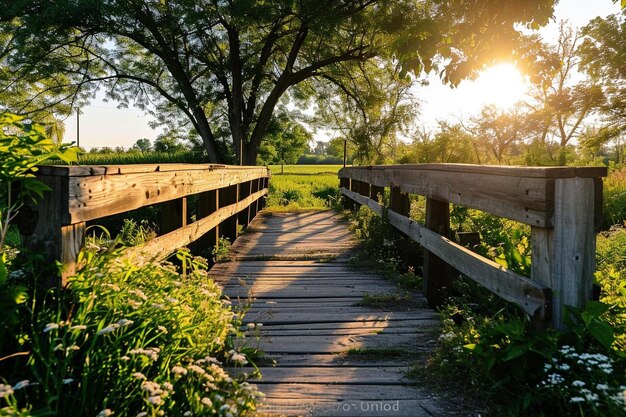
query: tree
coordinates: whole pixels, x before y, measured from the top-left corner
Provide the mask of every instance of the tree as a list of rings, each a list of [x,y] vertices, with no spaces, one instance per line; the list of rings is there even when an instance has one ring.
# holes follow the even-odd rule
[[[185,147],[180,141],[177,137],[168,132],[160,135],[155,139],[154,144],[154,151],[159,152],[170,153],[180,151],[185,149]]]
[[[312,138],[312,136],[303,126],[296,122],[292,121],[286,113],[282,112],[273,118],[268,130],[267,136],[261,145],[259,156],[260,162],[267,164],[295,164],[300,156],[305,153]]]
[[[486,0],[477,8],[475,0],[417,2],[413,0],[275,0],[256,1],[232,0],[109,0],[6,0],[0,9],[0,19],[5,25],[5,33],[15,33],[19,53],[16,62],[23,63],[23,68],[43,66],[52,74],[72,74],[61,84],[69,91],[80,91],[96,83],[106,83],[109,96],[152,112],[158,123],[192,127],[202,139],[211,162],[225,161],[231,151],[237,156],[242,143],[245,164],[253,164],[276,107],[284,97],[307,99],[293,88],[304,83],[329,83],[341,92],[346,72],[375,59],[393,62],[405,71],[417,73],[440,66],[444,80],[454,83],[513,51],[518,35],[514,24],[542,25],[552,16],[554,0],[514,1]],[[58,59],[48,60],[51,50],[60,55]],[[310,96],[316,89],[303,89]],[[370,133],[361,129],[361,136]]]
[[[148,152],[152,150],[152,145],[149,139],[145,138],[140,138],[142,139],[139,139],[133,144],[132,149],[134,149],[138,150],[142,152]]]
[[[599,132],[598,138],[603,139],[605,144],[615,140],[616,154],[620,160],[620,152],[626,131],[626,67],[624,63],[626,59],[626,8],[619,14],[610,15],[605,20],[599,17],[592,20],[582,31],[585,38],[577,50],[577,55],[581,58],[580,66],[589,75],[594,83],[601,88],[606,97],[606,101],[600,109],[605,116],[604,121],[605,125]]]
[[[553,137],[556,141],[559,147],[558,165],[566,164],[566,147],[580,132],[585,120],[600,109],[604,102],[604,95],[601,88],[584,80],[574,84],[573,79],[578,70],[580,60],[575,53],[582,37],[581,33],[573,28],[565,22],[561,22],[559,29],[559,37],[556,45],[550,45],[543,43],[538,44],[539,53],[545,56],[551,56],[554,63],[554,69],[543,72],[535,81],[532,95],[534,99],[526,104],[532,109],[536,130],[541,134],[541,139],[544,143]]]

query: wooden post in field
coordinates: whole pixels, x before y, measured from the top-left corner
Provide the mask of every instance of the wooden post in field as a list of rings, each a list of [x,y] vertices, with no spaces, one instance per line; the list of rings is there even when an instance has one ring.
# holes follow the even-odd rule
[[[427,250],[424,250],[423,279],[423,289],[430,307],[434,308],[443,304],[446,296],[449,292],[455,276],[454,271],[447,263]],[[426,200],[426,227],[446,238],[450,238],[450,212],[449,203],[428,198]]]
[[[532,256],[531,277],[552,289],[551,324],[559,329],[564,327],[563,321],[566,313],[563,306],[568,305],[580,308],[584,308],[588,300],[592,299],[592,290],[595,268],[595,225],[598,219],[596,215],[601,208],[597,198],[598,188],[601,193],[601,184],[595,178],[555,178],[554,191],[554,210],[553,229],[533,227],[531,236],[532,242]]]

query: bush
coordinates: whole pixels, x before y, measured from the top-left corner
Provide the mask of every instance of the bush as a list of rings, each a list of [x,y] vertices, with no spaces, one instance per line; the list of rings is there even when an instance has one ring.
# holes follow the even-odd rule
[[[608,177],[604,179],[603,215],[603,225],[606,229],[613,225],[625,224],[626,220],[626,166],[618,170],[614,170],[609,173]]]
[[[132,260],[122,258],[119,250],[109,249],[106,253],[81,252],[78,262],[83,265],[77,275],[71,278],[67,289],[32,298],[31,313],[17,338],[20,346],[17,356],[9,357],[12,352],[2,352],[4,384],[0,384],[0,414],[23,415],[107,416],[113,414],[121,416],[130,415],[239,415],[255,407],[256,389],[244,382],[232,379],[224,371],[223,364],[241,365],[247,361],[245,356],[234,350],[233,341],[240,323],[227,301],[222,300],[219,288],[207,278],[205,262],[182,252],[177,256],[190,273],[181,277],[172,265],[152,263],[142,266],[135,265]]]
[[[327,155],[303,155],[298,158],[296,165],[334,165],[343,164],[343,159],[338,157]]]

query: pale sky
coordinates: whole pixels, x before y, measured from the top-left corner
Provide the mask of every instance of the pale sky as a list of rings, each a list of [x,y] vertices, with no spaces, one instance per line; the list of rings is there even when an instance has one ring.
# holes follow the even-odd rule
[[[515,80],[517,73],[510,74],[511,68],[503,68],[489,72],[475,81],[464,81],[455,89],[443,85],[436,76],[429,76],[429,85],[416,88],[416,96],[421,102],[421,114],[416,122],[428,127],[433,127],[438,119],[453,119],[474,114],[485,104],[492,102],[506,105],[511,104],[522,94],[523,80]],[[109,146],[113,147],[117,146],[130,147],[137,139],[146,138],[153,140],[161,132],[148,127],[149,118],[140,110],[131,108],[118,110],[116,102],[102,102],[103,94],[99,94],[92,105],[81,109],[80,124],[80,145],[85,148]],[[583,26],[594,17],[620,12],[619,2],[615,3],[610,0],[562,0],[556,6],[555,15],[556,21],[541,29],[540,33],[547,40],[556,40],[558,21],[567,19],[575,26]],[[65,142],[76,141],[76,114],[66,120]],[[324,135],[317,135],[319,140],[325,140]]]

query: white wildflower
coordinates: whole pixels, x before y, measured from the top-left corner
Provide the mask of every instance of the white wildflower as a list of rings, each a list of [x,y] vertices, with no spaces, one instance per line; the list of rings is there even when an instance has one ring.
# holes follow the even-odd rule
[[[598,384],[596,388],[601,391],[607,391],[609,388],[610,387],[606,384]]]
[[[163,399],[159,396],[149,396],[147,400],[150,404],[157,405],[162,405],[163,403]]]
[[[188,372],[186,368],[179,366],[175,366],[170,370],[176,375],[186,375],[187,373]]]
[[[163,391],[158,383],[151,381],[144,381],[141,385],[142,390],[147,392],[150,397],[155,396],[159,396],[164,393],[163,392]]]
[[[248,329],[251,330],[255,329],[255,327],[256,327],[254,323],[248,323],[247,326]]]
[[[118,328],[120,327],[120,325],[116,323],[114,323],[100,330],[95,334],[98,335],[102,335],[113,332]]]
[[[67,378],[62,380],[63,384],[72,384],[70,383],[74,382],[74,379],[73,378]]]
[[[192,412],[190,411],[187,411],[182,415],[186,417],[192,416]]]
[[[138,354],[146,356],[152,360],[156,361],[158,359],[158,355],[160,352],[160,348],[155,347],[151,347],[149,348],[145,348],[147,349],[141,348],[133,349],[128,352],[131,354]]]
[[[126,319],[121,319],[116,323],[120,326],[129,326],[133,324],[134,322],[134,321]]]
[[[566,371],[570,370],[570,365],[564,363],[556,366],[557,370]]]
[[[582,397],[572,397],[570,400],[571,403],[578,403],[583,402],[586,400]]]
[[[151,306],[157,309],[163,310],[165,308],[164,304],[154,303],[152,303]]]
[[[240,353],[234,353],[236,354],[231,355],[230,359],[234,362],[239,364],[244,365],[248,363],[246,356]]]
[[[187,366],[187,369],[196,373],[200,375],[202,375],[206,374],[206,371],[202,368],[196,365],[192,364]]]
[[[85,325],[75,325],[70,327],[70,330],[86,330],[87,328],[87,326]]]
[[[80,347],[76,345],[72,345],[70,346],[65,349],[66,351],[66,353],[72,351],[80,350]]]
[[[232,304],[230,300],[223,300],[220,302],[224,305],[230,305]]]
[[[208,407],[212,407],[213,405],[213,404],[210,398],[206,397],[203,397],[201,401],[202,404]]]
[[[148,297],[140,290],[130,290],[129,293],[136,296],[141,299],[145,301],[149,300],[148,299]]]
[[[145,375],[143,373],[139,372],[136,372],[132,374],[132,377],[136,379],[146,380],[147,379]]]
[[[167,328],[161,325],[157,326],[158,330],[165,334],[169,333],[168,332]]]
[[[582,387],[586,385],[585,382],[578,380],[576,380],[572,382],[572,386],[575,387]]]
[[[169,303],[176,304],[180,301],[179,300],[175,298],[170,297],[166,297],[165,300],[169,302]]]
[[[14,392],[13,387],[12,389],[11,385],[4,384],[0,384],[0,398],[3,398],[13,394]]]
[[[125,361],[129,361],[131,358],[129,356],[125,355],[121,357],[120,356],[120,360]]]
[[[97,414],[97,417],[108,417],[114,414],[114,413],[110,408],[109,410],[108,408],[103,410]]]
[[[263,323],[257,323],[256,326],[258,328],[262,328],[263,327]]]
[[[148,413],[145,411],[143,411],[139,413],[135,416],[138,417],[144,417],[148,416]]]
[[[55,330],[59,328],[59,324],[55,323],[48,323],[44,328],[43,333],[46,333],[52,330]]]
[[[162,385],[162,386],[165,390],[172,391],[174,387],[173,386],[172,384],[168,382],[164,382]]]

